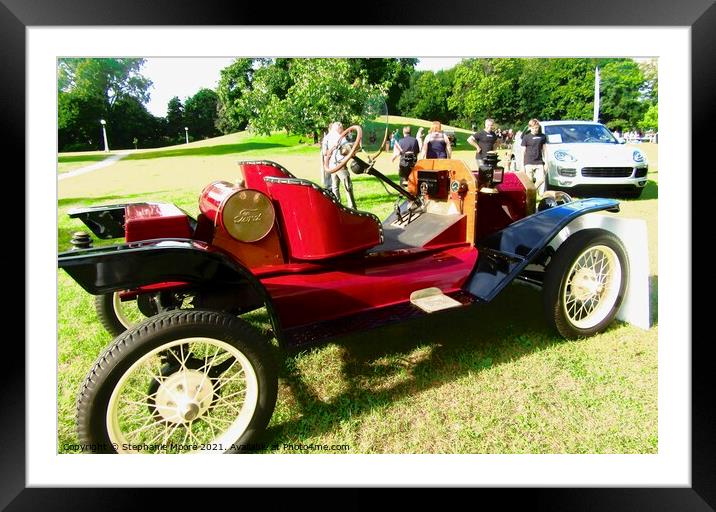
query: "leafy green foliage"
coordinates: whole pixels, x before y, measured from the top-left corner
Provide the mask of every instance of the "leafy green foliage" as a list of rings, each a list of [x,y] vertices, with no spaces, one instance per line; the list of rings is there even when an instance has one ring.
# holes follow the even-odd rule
[[[409,86],[411,77],[418,59],[412,58],[354,58],[348,59],[351,69],[352,78],[364,77],[370,84],[381,86],[386,92],[386,102],[389,112],[398,112],[398,102]]]
[[[210,89],[203,88],[194,95],[186,100],[185,105],[184,119],[189,130],[189,135],[195,139],[202,139],[212,137],[219,134],[216,124],[218,115],[217,113],[218,97],[217,93]]]
[[[410,85],[402,95],[398,104],[398,111],[404,115],[410,117],[447,122],[453,118],[448,102],[452,89],[454,70],[449,72],[441,71],[435,73],[428,71],[414,73],[410,79]]]
[[[616,119],[625,119],[630,127],[636,127],[649,106],[647,102],[643,100],[641,89],[645,82],[645,77],[637,63],[631,60],[619,60],[607,63],[601,70],[601,113],[600,118],[605,120]]]
[[[448,100],[449,107],[455,110],[459,118],[465,124],[471,121],[481,125],[481,121],[489,117],[494,119],[499,125],[514,121],[514,113],[517,109],[518,103],[517,93],[522,66],[520,59],[466,59],[456,66],[453,93]]]
[[[639,123],[639,127],[643,130],[651,130],[658,131],[658,106],[655,104],[650,105],[643,118]]]
[[[109,113],[116,102],[129,97],[134,98],[142,103],[146,103],[149,99],[149,92],[152,82],[141,75],[139,71],[146,60],[133,58],[66,58],[58,60],[58,86],[59,90],[72,93],[82,97],[102,98],[107,113]]]
[[[160,145],[163,141],[163,119],[154,118],[143,105],[149,100],[149,92],[152,82],[139,73],[145,59],[119,58],[67,58],[58,60],[58,142],[61,151],[103,149],[101,119],[105,119],[110,148],[131,148],[135,138],[146,146]]]
[[[217,90],[218,100],[218,113],[217,126],[220,131],[225,134],[243,130],[247,123],[247,113],[242,109],[241,98],[251,89],[252,77],[254,72],[253,65],[253,59],[247,58],[238,58],[230,65],[222,70]]]
[[[143,147],[150,147],[164,144],[164,134],[166,130],[165,119],[154,117],[136,98],[129,97],[116,101],[111,117],[107,120],[107,131],[110,148],[134,148],[134,138],[138,139],[137,144]]]
[[[104,114],[104,109],[100,98],[83,96],[62,91],[58,91],[58,144],[61,151],[76,150],[97,150],[102,149],[102,133],[99,121]]]
[[[252,89],[242,97],[243,111],[248,112],[252,129],[259,133],[268,134],[272,131],[284,129],[289,133],[300,134],[313,134],[315,142],[331,121],[340,120],[346,125],[357,121],[364,102],[368,96],[380,88],[369,83],[365,74],[354,78],[349,59],[322,59],[294,59],[285,67],[270,65],[258,70],[255,75]]]
[[[655,61],[639,64],[630,59],[553,58],[479,58],[464,60],[450,70],[434,74],[430,72],[416,72],[411,75],[409,86],[400,98],[397,113],[428,119],[436,119],[466,127],[474,124],[481,126],[484,119],[491,117],[503,128],[523,129],[529,118],[548,119],[574,119],[589,120],[593,119],[595,70],[598,65],[601,71],[600,121],[610,126],[636,128],[651,104],[655,103],[658,87]]]
[[[175,96],[168,103],[166,121],[167,128],[166,132],[169,139],[177,143],[183,141],[185,138],[185,132],[184,127],[186,126],[184,118],[184,107],[179,98]]]

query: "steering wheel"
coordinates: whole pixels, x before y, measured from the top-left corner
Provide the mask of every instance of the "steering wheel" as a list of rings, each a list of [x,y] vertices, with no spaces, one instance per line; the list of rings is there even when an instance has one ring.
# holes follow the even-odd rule
[[[595,142],[599,142],[600,141],[596,138],[591,136],[589,136],[584,139],[584,141],[585,143],[595,141]]]
[[[362,128],[358,125],[353,125],[344,130],[340,135],[336,144],[328,150],[323,160],[323,169],[325,173],[332,174],[344,168],[361,148],[362,132]],[[342,141],[347,140],[346,135],[352,131],[356,132],[355,140],[352,143],[352,147],[336,165],[335,167],[329,168],[328,166],[328,162],[333,154],[338,148]],[[350,145],[350,143],[342,142],[343,146]]]

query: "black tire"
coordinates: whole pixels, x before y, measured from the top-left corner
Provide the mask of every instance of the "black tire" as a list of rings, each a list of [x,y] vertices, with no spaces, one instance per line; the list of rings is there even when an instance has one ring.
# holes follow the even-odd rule
[[[246,377],[247,384],[241,396],[248,397],[226,430],[207,440],[214,452],[235,453],[256,450],[252,445],[264,431],[274,410],[277,394],[277,370],[269,340],[244,321],[226,313],[198,310],[181,310],[157,314],[119,336],[98,359],[86,377],[79,394],[77,404],[77,430],[80,443],[99,453],[114,453],[123,449],[124,440],[134,444],[135,439],[127,439],[120,423],[121,408],[131,395],[123,395],[125,388],[132,393],[136,391],[131,378],[145,378],[141,364],[152,358],[161,360],[159,375],[149,372],[150,386],[139,389],[141,402],[132,403],[137,417],[143,414],[148,420],[148,436],[154,428],[176,431],[180,434],[191,429],[195,423],[207,434],[208,416],[222,407],[229,407],[235,411],[239,398],[234,398],[231,403],[221,397],[221,393],[233,393],[227,383],[235,377],[214,382],[215,376],[207,377],[212,369],[208,350],[203,358],[203,367],[189,365],[190,360],[202,361],[187,351],[183,369],[170,367],[180,348],[187,347],[200,337],[227,348],[228,357],[222,364],[231,364],[218,373],[222,378],[233,367]],[[189,374],[203,375],[200,380],[189,381],[188,388],[197,390],[191,398],[187,389],[184,413],[174,403],[176,415],[169,419],[166,406],[160,403],[160,387],[168,384],[174,375],[179,383],[198,377]],[[239,427],[237,438],[217,444],[212,441],[232,435],[234,427]],[[177,383],[176,387],[166,390],[173,401],[180,387]],[[197,406],[193,412],[189,408],[202,401],[200,413]],[[211,436],[215,435],[214,427],[222,423],[217,423],[211,427]],[[220,401],[230,405],[217,405]],[[113,421],[107,420],[109,412]]]
[[[613,320],[617,313],[626,293],[629,276],[629,263],[625,248],[619,238],[607,231],[599,229],[589,229],[576,232],[563,243],[551,259],[546,269],[543,287],[543,301],[544,311],[548,324],[559,332],[564,338],[571,339],[591,336],[604,330]],[[599,283],[599,272],[607,271],[603,288]],[[570,313],[570,308],[580,308]],[[600,266],[605,260],[607,267]]]
[[[132,325],[125,325],[120,318],[115,308],[115,300],[116,292],[94,296],[95,309],[99,320],[107,332],[115,338],[127,330]]]

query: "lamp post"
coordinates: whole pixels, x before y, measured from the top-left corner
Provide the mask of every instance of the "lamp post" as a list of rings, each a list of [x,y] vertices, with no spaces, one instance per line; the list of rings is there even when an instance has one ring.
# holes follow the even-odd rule
[[[104,141],[104,152],[109,152],[109,148],[107,139],[106,128],[106,121],[103,119],[101,119],[100,122],[102,126],[103,135]]]
[[[187,144],[189,143],[188,134],[188,127],[183,128],[185,129],[186,143]]]

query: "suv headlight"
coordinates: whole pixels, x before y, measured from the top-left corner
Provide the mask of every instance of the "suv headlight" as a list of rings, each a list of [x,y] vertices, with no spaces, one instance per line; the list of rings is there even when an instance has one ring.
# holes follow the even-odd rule
[[[573,155],[568,152],[564,150],[557,150],[559,151],[555,151],[554,156],[555,159],[562,162],[574,162],[577,160]]]
[[[646,160],[644,156],[639,150],[635,150],[633,153],[633,160],[638,163],[642,163]]]

